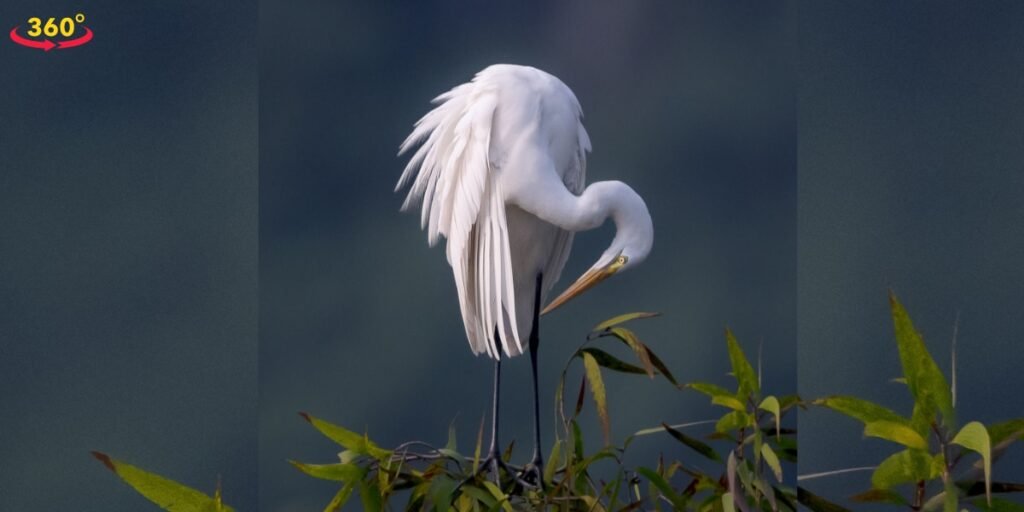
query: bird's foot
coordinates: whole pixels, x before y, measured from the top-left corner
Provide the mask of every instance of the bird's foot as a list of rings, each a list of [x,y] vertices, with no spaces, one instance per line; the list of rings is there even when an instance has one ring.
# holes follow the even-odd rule
[[[517,486],[528,489],[533,489],[539,486],[523,478],[529,468],[523,468],[521,471],[505,462],[500,453],[496,451],[492,451],[486,458],[481,461],[475,473],[468,478],[463,484],[475,480],[480,474],[489,473],[493,482],[502,488],[502,471],[508,476],[512,478],[516,487]]]
[[[543,488],[543,461],[539,455],[535,455],[532,461],[522,469],[517,478],[525,488],[534,489],[539,489]]]

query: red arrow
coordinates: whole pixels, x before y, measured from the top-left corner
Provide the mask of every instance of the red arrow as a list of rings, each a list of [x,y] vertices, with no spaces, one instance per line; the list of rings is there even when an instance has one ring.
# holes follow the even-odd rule
[[[93,36],[93,32],[87,27],[83,27],[87,33],[77,38],[69,40],[61,41],[58,44],[58,49],[63,49],[75,47],[83,45],[87,43],[92,40]]]
[[[17,31],[19,27],[17,25],[10,33],[11,40],[17,44],[31,48],[42,49],[47,52],[57,46],[56,44],[49,40],[39,41],[31,40],[23,37],[18,34]],[[88,35],[91,37],[91,31]]]

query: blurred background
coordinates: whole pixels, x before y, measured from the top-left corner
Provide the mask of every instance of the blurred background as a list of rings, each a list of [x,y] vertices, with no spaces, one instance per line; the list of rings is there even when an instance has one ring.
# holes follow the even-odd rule
[[[903,385],[887,382],[901,373],[886,297],[888,287],[898,294],[942,369],[949,373],[951,340],[958,315],[958,419],[995,421],[1024,416],[1022,326],[1024,308],[1024,106],[1021,93],[1024,88],[1024,5],[1019,3],[905,2],[806,2],[800,3],[799,214],[799,390],[804,399],[840,393],[872,399],[909,414],[911,401]],[[862,438],[862,425],[837,413],[814,409],[800,417],[800,474],[876,464],[895,450],[891,442]],[[870,471],[802,482],[809,490],[837,500],[869,488]],[[993,469],[997,481],[1024,480],[1024,450],[1014,445]]]
[[[752,359],[763,343],[765,386],[780,394],[796,392],[796,152],[795,13],[789,4],[757,2],[520,2],[503,4],[287,2],[261,1],[260,32],[260,501],[263,510],[300,511],[321,509],[337,489],[299,473],[285,459],[331,463],[339,450],[295,414],[303,410],[368,434],[387,447],[413,438],[442,445],[453,418],[466,452],[490,403],[491,363],[471,355],[464,336],[451,274],[442,248],[429,249],[417,215],[398,212],[403,196],[392,192],[406,159],[395,157],[398,146],[435,97],[492,63],[530,64],[558,76],[576,93],[595,149],[589,159],[588,182],[621,178],[644,196],[655,222],[656,242],[650,260],[546,317],[541,329],[540,374],[544,444],[552,442],[554,389],[561,367],[594,323],[622,312],[658,310],[665,316],[632,325],[682,381],[705,380],[729,384],[723,327],[732,327]],[[643,377],[607,375],[613,436],[617,441],[640,428],[718,417],[706,398]],[[515,460],[526,461],[530,453],[529,359],[520,357],[503,367],[503,440],[518,440]],[[612,226],[579,235],[559,289],[592,264],[614,236]],[[631,446],[631,461],[654,464],[659,453],[675,454],[679,445],[667,437],[649,436]],[[593,449],[600,438],[596,420],[587,420]]]
[[[225,2],[5,1],[0,6],[0,64],[0,280],[0,511],[67,510],[91,511],[147,510],[150,504],[88,454],[98,450],[212,493],[221,474],[225,494],[240,511],[256,509],[257,135],[256,4],[248,1]],[[95,38],[83,47],[45,52],[14,45],[5,35],[17,24],[24,35],[28,17],[70,17],[82,12]]]

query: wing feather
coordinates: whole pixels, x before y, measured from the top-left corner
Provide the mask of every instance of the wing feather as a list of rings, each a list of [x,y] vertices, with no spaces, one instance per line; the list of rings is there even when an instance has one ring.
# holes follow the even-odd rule
[[[437,106],[417,122],[412,132],[401,145],[399,154],[403,154],[417,144],[421,144],[405,168],[395,190],[412,183],[402,210],[421,202],[421,226],[426,229],[429,243],[433,246],[441,236],[446,237],[446,254],[454,274],[465,331],[471,347],[475,354],[485,353],[497,359],[502,351],[511,357],[524,351],[516,324],[512,265],[504,201],[497,173],[490,163],[489,150],[493,120],[498,98],[496,89],[479,80],[479,75],[473,82],[458,86],[436,98]]]

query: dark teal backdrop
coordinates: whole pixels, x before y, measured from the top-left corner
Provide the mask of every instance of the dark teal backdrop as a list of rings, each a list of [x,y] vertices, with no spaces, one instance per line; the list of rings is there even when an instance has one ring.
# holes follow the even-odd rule
[[[588,164],[588,180],[622,179],[644,196],[654,218],[656,240],[651,257],[640,268],[615,278],[542,321],[540,368],[544,443],[552,442],[552,400],[559,369],[592,325],[612,315],[633,310],[660,310],[665,316],[634,326],[681,379],[728,382],[724,330],[730,324],[753,357],[764,342],[765,384],[784,393],[795,391],[796,203],[795,12],[785,3],[524,2],[489,4],[407,2],[402,4],[264,1],[261,5],[261,221],[260,466],[261,502],[267,510],[311,510],[324,505],[337,489],[296,472],[284,459],[330,462],[339,450],[296,416],[301,409],[368,433],[385,446],[415,438],[442,444],[452,419],[468,445],[490,403],[491,363],[472,356],[464,338],[451,273],[441,248],[429,249],[415,215],[398,212],[403,197],[392,192],[405,161],[394,154],[415,121],[430,108],[429,100],[494,62],[530,64],[560,77],[579,96],[594,149]],[[640,377],[609,375],[612,430],[617,439],[644,427],[716,417],[704,397]],[[523,357],[505,366],[504,439],[519,439],[516,459],[526,460],[530,453],[529,362]],[[613,237],[611,225],[579,236],[566,272],[566,281],[588,268]],[[655,462],[659,452],[679,448],[666,436],[646,438],[632,446],[634,461]],[[589,437],[597,444],[600,430],[590,428]]]
[[[144,510],[150,505],[88,454],[98,449],[212,493],[221,474],[225,493],[240,510],[256,509],[257,134],[256,3],[248,1],[209,2],[5,1],[0,6],[0,287],[0,511],[65,510],[93,511]],[[82,12],[95,38],[85,46],[46,53],[12,44],[7,33],[31,17],[70,16]]]
[[[1024,416],[1022,327],[1024,305],[1024,104],[1020,99],[1024,81],[1024,5],[1017,3],[906,2],[844,3],[802,2],[800,6],[799,259],[799,390],[806,399],[837,393],[857,394],[909,413],[911,402],[903,385],[887,382],[901,373],[885,291],[895,289],[942,369],[948,373],[954,325],[958,314],[958,403],[960,420],[994,421]],[[874,465],[894,450],[891,442],[863,438],[859,423],[828,411],[813,410],[800,417],[800,473]],[[870,487],[870,471],[803,482],[810,490],[838,499]],[[993,469],[998,481],[1024,480],[1024,451],[1015,445]]]

